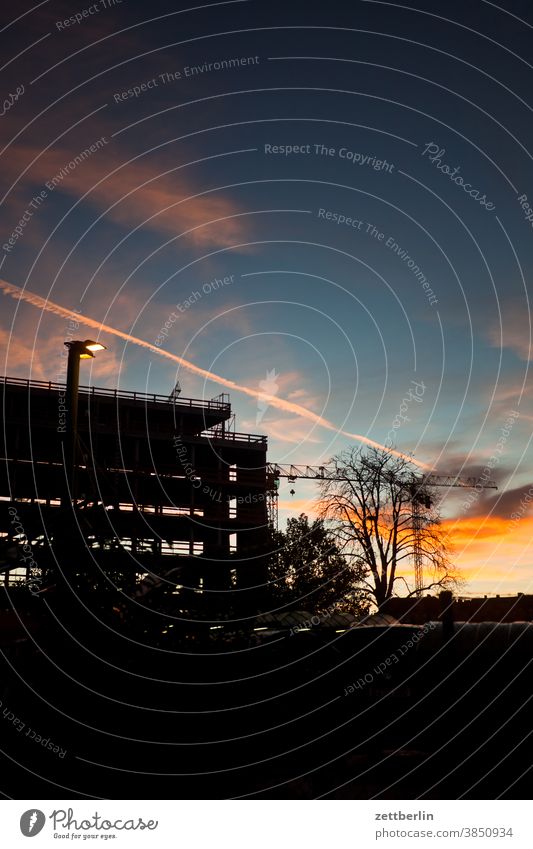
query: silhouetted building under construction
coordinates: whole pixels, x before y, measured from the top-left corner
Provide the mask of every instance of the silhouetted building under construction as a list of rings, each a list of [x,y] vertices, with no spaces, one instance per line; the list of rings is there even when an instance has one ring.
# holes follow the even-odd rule
[[[75,516],[78,532],[93,562],[121,588],[142,592],[163,577],[178,595],[184,586],[197,593],[238,589],[257,584],[261,575],[259,550],[267,525],[266,480],[267,437],[231,431],[232,414],[228,396],[205,400],[94,388],[80,388],[78,413],[79,455],[76,489],[65,506],[64,432],[65,386],[61,384],[0,377],[4,423],[1,446],[0,517],[3,569],[16,556],[21,568],[5,572],[8,581],[27,581],[43,570],[52,569],[57,558],[61,569],[72,567],[63,538],[70,517]]]

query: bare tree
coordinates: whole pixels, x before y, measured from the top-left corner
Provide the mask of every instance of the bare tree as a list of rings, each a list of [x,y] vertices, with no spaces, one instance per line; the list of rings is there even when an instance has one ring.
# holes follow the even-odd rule
[[[365,576],[363,580],[369,597],[381,608],[395,592],[396,585],[400,582],[411,596],[417,591],[406,575],[409,561],[413,561],[417,539],[424,564],[426,584],[422,589],[427,590],[437,587],[448,589],[458,585],[459,578],[450,561],[451,546],[441,526],[436,501],[431,492],[423,483],[410,462],[389,452],[373,448],[366,450],[351,448],[334,457],[328,465],[325,479],[321,482],[320,511],[322,518],[326,520],[344,556],[350,557],[363,568]],[[419,532],[414,526],[413,506],[414,497],[426,508],[418,513]]]

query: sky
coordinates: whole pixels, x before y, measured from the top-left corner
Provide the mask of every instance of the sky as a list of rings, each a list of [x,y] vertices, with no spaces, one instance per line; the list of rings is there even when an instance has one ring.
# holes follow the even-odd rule
[[[475,493],[443,489],[442,516],[455,541],[455,561],[466,579],[465,594],[533,592],[531,433],[531,327],[528,295],[533,265],[532,55],[533,14],[526,0],[457,2],[428,0],[407,4],[361,0],[320,4],[236,0],[192,6],[171,2],[4,2],[0,20],[2,49],[0,315],[3,374],[42,380],[61,379],[63,340],[73,333],[69,313],[79,313],[81,339],[97,335],[108,350],[82,367],[85,384],[168,394],[178,379],[186,396],[207,399],[229,390],[239,431],[267,434],[271,462],[320,464],[344,448],[370,440],[412,455],[420,466],[444,474],[485,475],[499,487]],[[315,485],[301,482],[280,489],[280,518],[314,510]]]

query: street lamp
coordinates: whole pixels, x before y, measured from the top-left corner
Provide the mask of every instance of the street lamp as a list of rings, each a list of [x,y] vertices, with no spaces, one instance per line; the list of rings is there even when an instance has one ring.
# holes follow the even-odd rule
[[[85,340],[82,344],[85,350],[80,356],[80,358],[89,358],[94,357],[94,352],[105,350],[106,346],[102,345],[101,343],[95,342],[91,340]],[[64,343],[68,345],[72,343]]]
[[[67,435],[65,457],[66,491],[64,497],[64,506],[75,501],[76,493],[77,437],[78,404],[80,359],[94,359],[94,353],[106,349],[106,346],[92,340],[70,341],[64,343],[68,350],[67,384],[66,388],[67,412]]]

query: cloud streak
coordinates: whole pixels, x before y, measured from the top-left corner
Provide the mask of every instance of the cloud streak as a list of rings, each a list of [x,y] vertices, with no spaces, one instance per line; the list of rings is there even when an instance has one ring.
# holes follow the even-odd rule
[[[118,329],[104,324],[88,316],[77,313],[25,289],[19,287],[4,280],[0,280],[0,289],[7,295],[17,300],[25,302],[45,311],[67,319],[74,317],[79,323],[103,333],[109,334],[141,347],[178,364],[183,368],[205,379],[252,398],[265,401],[271,406],[300,416],[324,428],[366,445],[380,449],[386,450],[383,445],[363,435],[341,430],[329,420],[298,404],[275,395],[271,395],[243,385],[203,368],[180,356]],[[419,467],[425,469],[431,469],[428,465],[413,459],[396,450],[388,449],[395,455],[409,460]]]

